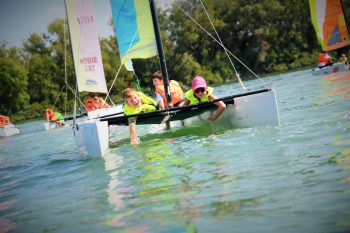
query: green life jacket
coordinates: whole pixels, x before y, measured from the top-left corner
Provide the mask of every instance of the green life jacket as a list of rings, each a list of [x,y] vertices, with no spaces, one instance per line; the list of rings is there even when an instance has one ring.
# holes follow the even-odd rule
[[[60,121],[64,120],[64,119],[61,113],[57,112],[55,112],[55,117]]]
[[[211,87],[207,87],[207,91],[205,95],[201,98],[200,99],[196,97],[193,90],[191,88],[190,90],[186,92],[185,96],[190,102],[190,104],[196,104],[200,102],[205,102],[209,101],[209,96],[213,94],[214,89]]]
[[[139,93],[142,104],[141,106],[130,106],[126,104],[125,104],[123,108],[124,110],[124,114],[127,115],[137,114],[139,113],[155,111],[157,108],[156,109],[157,104],[153,99],[147,96],[143,93],[141,92],[137,92]]]

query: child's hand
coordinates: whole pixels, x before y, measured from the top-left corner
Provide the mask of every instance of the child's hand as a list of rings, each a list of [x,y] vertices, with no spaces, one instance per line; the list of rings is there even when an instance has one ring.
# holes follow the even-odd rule
[[[216,118],[213,114],[212,117],[211,115],[209,119],[212,121],[215,121],[216,119]]]
[[[131,144],[139,144],[139,138],[137,137],[131,139]]]

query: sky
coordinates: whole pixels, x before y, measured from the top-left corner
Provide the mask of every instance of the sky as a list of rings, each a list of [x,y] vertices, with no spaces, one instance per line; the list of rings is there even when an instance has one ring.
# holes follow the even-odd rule
[[[8,47],[16,46],[18,47],[22,47],[23,42],[28,39],[31,33],[35,33],[39,34],[47,32],[47,26],[58,18],[65,18],[64,0],[0,0],[0,43],[6,42]],[[95,15],[98,27],[98,32],[100,37],[107,37],[113,34],[113,28],[107,24],[111,16],[111,11],[109,3],[109,0],[93,0],[95,8]],[[173,0],[157,0],[157,5],[162,6],[169,5]]]

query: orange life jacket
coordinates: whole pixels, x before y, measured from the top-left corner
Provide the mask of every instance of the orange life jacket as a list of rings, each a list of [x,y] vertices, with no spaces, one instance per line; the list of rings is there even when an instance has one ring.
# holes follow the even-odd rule
[[[169,84],[170,88],[170,93],[172,98],[172,102],[174,105],[180,102],[183,98],[183,92],[180,86],[177,81],[173,80],[170,80]],[[164,106],[168,108],[168,104],[165,96],[164,85],[162,84],[156,86],[156,90],[155,91],[156,95],[159,93],[162,97],[164,101]]]
[[[328,54],[324,53],[320,53],[318,57],[318,62],[319,64],[322,63],[326,64],[330,62],[331,60],[330,56]]]
[[[45,111],[45,115],[48,116],[49,116],[49,120],[51,120],[54,116],[55,113],[53,109],[49,108],[46,108]]]
[[[10,118],[6,116],[2,115],[0,115],[0,128],[2,128],[6,125],[11,124]]]
[[[97,109],[97,105],[94,98],[89,98],[85,101],[85,105],[86,109],[88,112],[93,110]]]
[[[102,98],[98,98],[97,105],[97,106],[99,109],[104,108],[110,108],[110,105],[105,102]]]

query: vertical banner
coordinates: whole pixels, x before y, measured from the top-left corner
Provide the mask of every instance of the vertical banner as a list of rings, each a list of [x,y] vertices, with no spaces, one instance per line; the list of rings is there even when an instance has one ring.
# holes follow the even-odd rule
[[[135,58],[149,58],[157,55],[157,49],[152,18],[150,8],[149,0],[110,0],[113,18],[118,44],[121,61],[129,71],[131,63],[130,59]]]
[[[69,28],[74,62],[76,76],[79,92],[85,91],[92,92],[107,93],[107,89],[104,72],[96,23],[92,0],[65,0]]]

